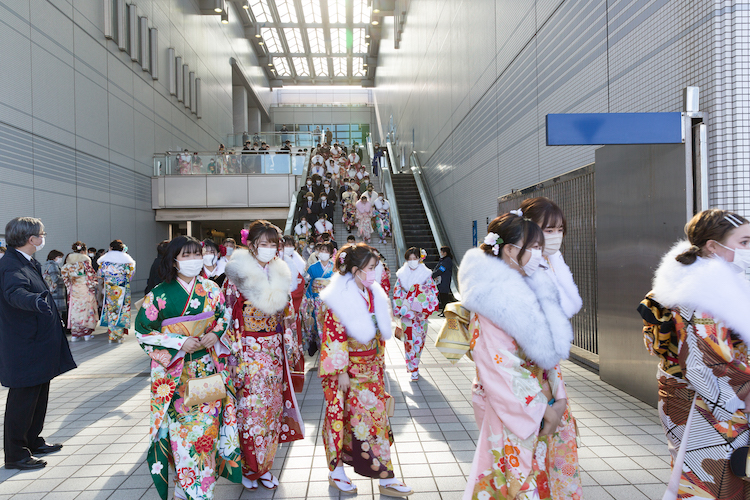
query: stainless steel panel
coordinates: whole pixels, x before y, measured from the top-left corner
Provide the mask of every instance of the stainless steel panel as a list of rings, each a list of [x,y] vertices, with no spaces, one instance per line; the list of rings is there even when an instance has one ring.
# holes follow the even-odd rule
[[[168,85],[169,91],[171,95],[176,96],[177,94],[177,70],[176,72],[177,65],[175,55],[175,48],[168,48],[167,52],[169,73],[168,74]]]
[[[177,55],[174,60],[175,71],[176,87],[176,94],[178,102],[183,102],[184,96],[184,91],[182,74],[183,70],[182,57]]]
[[[119,50],[123,51],[127,51],[127,17],[125,0],[116,0],[117,41]]]
[[[207,176],[207,203],[209,207],[248,207],[248,184],[245,180],[245,176],[220,175],[222,176]]]
[[[656,404],[657,398],[656,370],[657,360],[646,353],[642,337],[642,322],[636,311],[636,307],[650,289],[654,270],[663,254],[679,239],[684,237],[683,228],[686,221],[685,205],[689,197],[692,205],[692,193],[686,189],[686,144],[673,145],[607,146],[596,150],[596,233],[598,272],[598,318],[600,375],[603,380],[650,404]]]
[[[195,76],[195,72],[189,72],[189,76],[188,81],[189,79],[190,101],[190,108],[192,113],[196,114],[196,95]]]
[[[170,208],[189,207],[207,207],[206,184],[207,180],[207,176],[189,176],[181,177],[175,176],[173,177],[165,177],[165,206]]]
[[[138,24],[137,9],[135,4],[130,4],[127,6],[128,16],[128,53],[130,56],[132,61],[137,61],[139,56],[138,51],[138,38],[137,34],[138,30]]]
[[[196,88],[195,97],[195,110],[196,116],[199,120],[202,116],[201,99],[201,79],[196,77],[195,82],[195,90]]]
[[[191,98],[190,91],[190,73],[188,64],[183,64],[182,69],[182,79],[183,83],[182,85],[184,97],[184,104],[186,108],[190,108],[190,102]]]
[[[288,207],[290,202],[292,192],[289,191],[288,176],[282,175],[262,174],[264,175],[251,175],[247,177],[249,199],[248,200],[248,207],[279,207],[283,206]]]
[[[138,53],[140,54],[138,58],[143,71],[149,71],[149,56],[150,52],[149,47],[149,39],[150,41],[148,26],[148,19],[142,15],[139,19],[139,42],[140,44]]]
[[[104,14],[104,30],[105,38],[110,39],[114,39],[114,25],[115,27],[114,18],[114,7],[113,0],[103,0]]]
[[[149,46],[150,52],[150,73],[153,80],[158,80],[158,32],[157,28],[150,28],[150,42]],[[171,93],[171,86],[170,91]]]

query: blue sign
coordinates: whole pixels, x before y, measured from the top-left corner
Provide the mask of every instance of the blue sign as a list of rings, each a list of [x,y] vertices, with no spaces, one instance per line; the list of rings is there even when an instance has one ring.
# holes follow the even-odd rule
[[[678,111],[669,113],[600,113],[578,114],[546,114],[546,130],[547,146],[597,145],[650,144],[675,144],[684,143],[682,114]]]
[[[472,221],[472,242],[473,247],[477,247],[478,245],[478,235],[477,220]]]

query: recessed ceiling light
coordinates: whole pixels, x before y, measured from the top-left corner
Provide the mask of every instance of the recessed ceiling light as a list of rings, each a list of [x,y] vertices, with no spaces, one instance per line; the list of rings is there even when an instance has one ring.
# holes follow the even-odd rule
[[[271,67],[273,66],[273,63],[268,63],[268,66]]]
[[[373,25],[377,25],[380,23],[376,20],[374,20],[370,23]]]
[[[249,9],[249,5],[248,3],[244,3],[242,7],[247,10]]]
[[[224,24],[228,24],[229,23],[228,19],[222,19],[222,21],[220,21]]]
[[[375,8],[374,10],[373,8],[373,13],[377,14],[380,13],[380,9]]]
[[[265,42],[262,41],[258,42],[261,46],[265,44],[263,43]]]
[[[214,9],[216,13],[221,13],[223,9],[221,7],[217,7]]]
[[[370,38],[370,36],[371,35],[367,34],[366,33],[365,38]]]

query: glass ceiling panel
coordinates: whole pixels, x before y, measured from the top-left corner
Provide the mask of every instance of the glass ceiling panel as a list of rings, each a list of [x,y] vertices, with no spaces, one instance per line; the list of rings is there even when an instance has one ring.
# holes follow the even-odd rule
[[[371,18],[370,13],[370,9],[367,4],[367,0],[353,0],[353,21],[355,24],[362,23],[370,23]]]
[[[277,72],[278,76],[290,76],[291,74],[288,63],[287,59],[284,57],[273,57],[273,63]]]
[[[310,52],[313,54],[322,54],[326,52],[324,33],[323,29],[318,28],[316,29],[307,29],[308,38],[310,45]]]
[[[331,45],[331,49],[333,54],[340,53],[347,53],[346,42],[346,28],[330,28]]]
[[[284,28],[284,34],[286,38],[287,44],[291,53],[300,53],[305,52],[304,46],[302,38],[301,31],[299,28]]]
[[[347,57],[333,57],[329,59],[331,59],[333,67],[333,76],[338,77],[342,76],[347,77],[348,76],[347,71]]]
[[[321,57],[314,57],[312,58],[315,75],[319,77],[328,77],[328,59]]]
[[[355,28],[353,31],[353,53],[363,53],[367,52],[367,49],[365,35],[365,29],[361,28]]]
[[[365,76],[366,72],[363,66],[363,57],[353,57],[352,62],[352,66],[353,76]]]
[[[346,0],[328,0],[328,4],[329,22],[333,24],[337,23],[342,24],[346,24]]]
[[[321,0],[301,0],[302,11],[303,13],[305,23],[322,23],[322,17],[320,3]]]
[[[268,0],[250,0],[249,2],[251,11],[257,22],[269,22],[273,21],[270,9],[268,5]]]
[[[292,61],[294,66],[294,69],[298,77],[299,76],[310,76],[309,67],[307,59],[303,57],[292,57]]]
[[[266,44],[267,48],[270,53],[278,53],[283,52],[279,37],[276,28],[261,28],[261,35],[263,39]]]
[[[297,23],[297,16],[293,0],[276,0],[276,5],[279,16],[280,22],[285,23]]]

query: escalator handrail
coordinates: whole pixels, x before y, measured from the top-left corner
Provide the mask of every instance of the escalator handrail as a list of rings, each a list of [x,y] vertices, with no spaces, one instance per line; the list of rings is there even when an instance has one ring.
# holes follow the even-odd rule
[[[395,191],[392,180],[392,175],[387,165],[387,161],[382,155],[380,161],[381,179],[382,187],[390,204],[392,237],[396,248],[397,261],[399,269],[404,263],[404,254],[406,250],[406,244],[395,194]]]
[[[295,185],[295,190],[291,197],[289,210],[286,221],[283,235],[292,235],[294,226],[294,221],[297,208],[297,199],[299,192],[299,185]],[[300,177],[301,180],[307,179],[308,172],[310,165],[312,150],[305,154],[306,156],[305,166]]]

